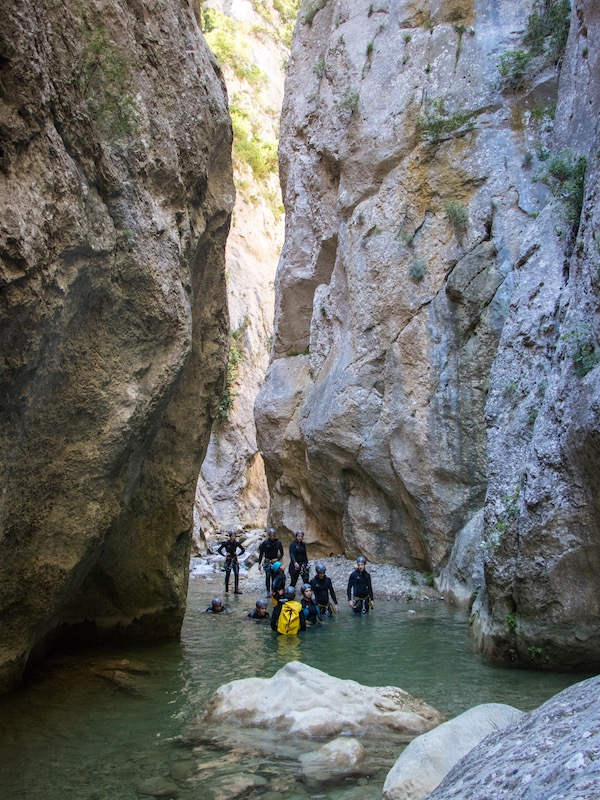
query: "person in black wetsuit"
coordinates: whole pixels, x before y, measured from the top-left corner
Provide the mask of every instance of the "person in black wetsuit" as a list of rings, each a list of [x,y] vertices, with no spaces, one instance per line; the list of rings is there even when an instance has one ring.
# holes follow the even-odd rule
[[[281,561],[277,561],[272,563],[270,568],[272,576],[272,602],[275,607],[284,595],[286,583],[285,569]]]
[[[366,559],[362,556],[358,556],[356,564],[356,568],[351,574],[349,578],[347,590],[348,605],[357,614],[364,613],[368,613],[373,606],[373,593],[370,576],[366,569]]]
[[[301,604],[295,600],[296,594],[296,589],[290,586],[285,590],[284,595],[278,603],[273,612],[271,618],[270,626],[274,631],[278,632],[278,624],[281,613],[288,604],[292,605],[298,613],[297,618],[299,625],[298,630],[306,631],[306,620],[302,610]],[[291,634],[295,631],[289,631]],[[280,631],[283,633],[286,631]]]
[[[270,616],[267,610],[267,606],[264,600],[259,599],[256,603],[255,609],[248,613],[247,618],[254,620],[269,620]]]
[[[335,593],[330,578],[326,576],[326,568],[324,564],[318,562],[315,567],[316,573],[315,577],[309,582],[313,590],[313,595],[322,615],[332,616],[332,606],[328,599],[330,595],[336,612],[339,610]]]
[[[297,530],[294,539],[290,544],[289,549],[290,563],[289,567],[290,581],[290,585],[295,587],[298,580],[301,574],[304,581],[308,583],[309,577],[309,572],[307,552],[304,542],[304,530]]]
[[[228,611],[223,604],[220,598],[214,598],[211,603],[211,605],[205,611],[205,613],[210,613],[214,614],[223,613],[228,613]]]
[[[238,555],[242,555],[246,550],[237,539],[235,530],[228,531],[228,540],[224,542],[217,548],[217,552],[225,557],[225,593],[229,593],[229,584],[231,572],[233,569],[234,577],[234,593],[239,594],[243,593],[239,589],[239,568]]]
[[[276,532],[274,528],[270,528],[267,533],[267,539],[263,540],[259,548],[259,552],[258,567],[260,572],[262,570],[263,558],[264,560],[264,567],[266,591],[267,595],[270,595],[270,591],[272,574],[270,568],[272,562],[283,560],[283,547],[280,541],[276,537]]]
[[[319,608],[315,602],[313,596],[311,584],[307,583],[303,585],[301,592],[300,601],[302,606],[303,612],[307,622],[314,625],[321,621],[321,617]]]

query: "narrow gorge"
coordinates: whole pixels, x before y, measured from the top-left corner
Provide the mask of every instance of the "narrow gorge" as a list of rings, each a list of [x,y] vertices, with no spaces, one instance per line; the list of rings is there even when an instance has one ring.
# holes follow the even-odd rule
[[[256,404],[257,429],[271,494],[270,521],[281,530],[304,528],[312,551],[357,555],[433,573],[446,597],[473,603],[472,626],[481,651],[495,659],[541,667],[596,668],[600,661],[600,516],[598,508],[600,363],[598,174],[599,12],[594,2],[473,2],[466,0],[423,2],[316,0],[302,4],[295,32],[281,123],[280,165],[286,214],[286,236],[277,275],[274,344],[267,377]]]

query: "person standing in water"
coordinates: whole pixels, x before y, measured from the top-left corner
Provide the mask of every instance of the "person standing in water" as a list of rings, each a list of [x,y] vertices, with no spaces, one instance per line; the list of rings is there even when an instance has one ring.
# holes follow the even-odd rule
[[[356,563],[356,568],[351,574],[348,581],[347,594],[348,604],[355,614],[368,613],[373,606],[373,592],[370,575],[366,570],[366,559],[362,556],[358,556]]]
[[[259,571],[263,570],[261,565],[264,563],[264,568],[266,591],[267,595],[271,595],[271,580],[272,576],[270,568],[271,563],[283,560],[283,546],[276,536],[276,532],[274,528],[268,528],[267,537],[261,544],[259,548],[259,554],[258,565]]]
[[[273,630],[280,634],[289,635],[295,635],[302,631],[306,630],[306,620],[302,610],[302,605],[295,599],[296,595],[296,589],[290,586],[285,591],[283,601],[278,603],[272,614],[270,626]]]
[[[228,540],[224,542],[217,548],[217,552],[225,557],[225,593],[229,593],[229,584],[232,570],[234,574],[234,593],[239,594],[243,593],[239,589],[239,568],[238,555],[242,555],[246,550],[237,539],[235,530],[228,531]]]
[[[337,599],[330,578],[326,576],[326,568],[323,563],[319,562],[315,566],[316,575],[310,582],[310,586],[312,587],[315,600],[322,615],[331,616],[334,608],[337,613],[338,609]],[[330,596],[333,603],[333,609],[328,597]]]
[[[297,530],[294,539],[290,544],[289,549],[290,563],[289,567],[290,581],[290,585],[295,587],[299,577],[302,574],[303,581],[308,582],[309,578],[309,572],[307,552],[304,542],[304,530]]]
[[[300,602],[302,606],[302,610],[307,622],[313,625],[321,621],[321,617],[318,605],[314,601],[312,588],[310,584],[306,582],[303,586],[301,591]]]
[[[285,570],[282,561],[276,561],[271,564],[270,568],[272,575],[272,601],[274,606],[276,606],[283,596],[285,589],[286,581]]]

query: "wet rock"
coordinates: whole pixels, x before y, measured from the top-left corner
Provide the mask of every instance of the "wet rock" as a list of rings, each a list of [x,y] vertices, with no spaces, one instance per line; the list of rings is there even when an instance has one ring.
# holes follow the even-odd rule
[[[300,761],[305,778],[310,782],[325,783],[338,780],[343,777],[353,775],[360,771],[361,766],[365,759],[365,749],[359,740],[347,737],[339,737],[312,752],[300,756]]]
[[[143,780],[136,788],[136,792],[140,797],[148,796],[162,798],[177,798],[179,795],[179,787],[173,782],[161,777],[150,777]]]
[[[571,800],[597,800],[600,783],[600,677],[595,677],[568,688],[534,711],[523,715],[518,722],[490,735],[458,762],[441,784],[430,796],[429,800],[485,800],[492,797],[496,800],[514,800],[521,797],[530,800],[546,800],[563,798]]]
[[[234,681],[220,687],[208,703],[204,718],[208,722],[227,722],[234,718],[240,726],[266,727],[303,737],[332,737],[344,733],[364,733],[378,729],[391,729],[417,735],[433,728],[444,720],[443,714],[397,687],[368,687],[349,680],[340,680],[298,661],[291,661],[269,679],[255,678]],[[292,707],[283,700],[292,696],[296,699]],[[273,702],[273,698],[282,698],[280,702]]]
[[[471,709],[413,740],[402,753],[386,777],[383,789],[383,800],[424,800],[458,761],[487,735],[518,720],[524,713],[512,707],[501,704],[482,704]]]

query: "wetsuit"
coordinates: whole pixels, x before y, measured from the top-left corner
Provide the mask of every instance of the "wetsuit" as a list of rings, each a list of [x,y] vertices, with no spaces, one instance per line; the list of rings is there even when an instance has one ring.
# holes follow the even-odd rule
[[[271,573],[270,566],[272,562],[283,560],[283,547],[281,543],[278,539],[272,539],[266,538],[261,544],[259,548],[259,556],[258,563],[260,566],[264,558],[264,567],[266,591],[269,593],[271,584]]]
[[[280,597],[279,591],[285,589],[286,579],[285,572],[281,570],[277,570],[272,576],[272,592],[273,604],[276,605]]]
[[[212,605],[207,608],[206,607],[205,613],[211,613],[215,614],[220,613],[228,613],[228,610],[223,606],[222,606],[217,610],[213,609]]]
[[[272,614],[270,623],[272,630],[278,632],[278,623],[283,607],[289,603],[293,603],[298,607],[299,615],[299,622],[300,630],[305,631],[306,629],[306,620],[304,615],[302,612],[301,604],[295,600],[289,600],[282,603],[278,603]]]
[[[304,617],[306,618],[306,621],[314,625],[320,620],[320,613],[319,608],[313,599],[308,600],[303,597],[300,602],[301,602]]]
[[[357,569],[351,573],[348,581],[347,594],[348,601],[352,601],[352,592],[354,595],[354,613],[368,613],[370,607],[370,603],[373,599],[373,593],[370,574],[366,570],[361,572]]]
[[[337,599],[332,584],[331,579],[327,576],[320,578],[318,574],[310,581],[315,600],[319,607],[321,612],[328,615],[332,613],[329,601],[329,595],[334,603],[337,607]]]
[[[248,613],[247,617],[254,620],[269,620],[270,616],[268,612],[264,615],[262,616],[258,614],[257,609],[255,609]]]
[[[302,574],[303,581],[308,582],[309,574],[307,553],[305,544],[296,539],[291,542],[289,547],[290,563],[289,568],[290,580],[290,584],[295,587],[299,577]],[[299,570],[294,567],[295,561],[299,564]]]
[[[244,553],[245,549],[237,539],[224,541],[217,549],[218,553],[225,556],[225,592],[228,592],[229,582],[232,569],[234,573],[234,593],[239,594],[239,565],[237,556]],[[237,552],[239,548],[239,553]]]

